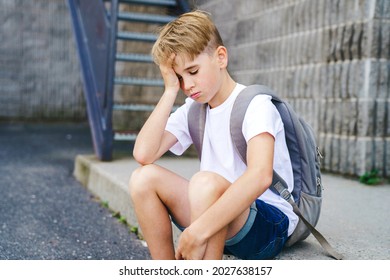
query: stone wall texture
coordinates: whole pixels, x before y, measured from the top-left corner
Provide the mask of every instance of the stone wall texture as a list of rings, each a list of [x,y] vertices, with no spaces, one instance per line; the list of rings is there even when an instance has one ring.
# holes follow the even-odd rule
[[[7,120],[61,120],[70,121],[86,119],[86,113],[78,59],[73,36],[68,8],[65,0],[0,0],[0,119]]]
[[[324,155],[323,170],[350,175],[359,175],[376,168],[382,176],[389,177],[390,171],[390,1],[386,0],[240,0],[234,1],[214,0],[202,1],[194,1],[198,8],[210,12],[230,52],[230,61],[229,70],[236,80],[244,84],[261,83],[273,88],[280,96],[287,99],[298,113],[312,125],[316,132],[319,144]]]

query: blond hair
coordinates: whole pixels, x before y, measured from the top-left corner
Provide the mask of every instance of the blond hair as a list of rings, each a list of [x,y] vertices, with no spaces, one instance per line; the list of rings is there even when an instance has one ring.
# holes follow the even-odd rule
[[[197,10],[192,12],[186,13],[181,15],[176,19],[164,26],[161,30],[159,36],[152,49],[152,55],[155,63],[158,65],[165,63],[168,58],[174,53],[178,55],[183,55],[192,60],[204,51],[210,51],[214,50],[219,46],[223,46],[223,42],[219,33],[216,27],[207,13],[202,11]]]

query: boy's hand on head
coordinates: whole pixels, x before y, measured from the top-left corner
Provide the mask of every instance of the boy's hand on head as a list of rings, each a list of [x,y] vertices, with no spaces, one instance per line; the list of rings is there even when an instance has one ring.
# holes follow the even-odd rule
[[[168,91],[174,93],[178,93],[178,92],[180,88],[180,82],[173,68],[174,63],[176,55],[176,54],[173,53],[168,59],[165,63],[160,65],[160,69],[164,82],[165,87],[165,91]]]

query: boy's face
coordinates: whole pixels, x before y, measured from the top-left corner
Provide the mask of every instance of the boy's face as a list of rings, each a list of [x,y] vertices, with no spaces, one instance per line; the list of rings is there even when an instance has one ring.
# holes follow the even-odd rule
[[[222,71],[227,67],[224,67],[224,57],[220,55],[218,49],[217,49],[211,53],[203,52],[192,61],[186,56],[176,56],[173,68],[180,81],[180,86],[184,93],[189,97],[200,103],[208,103],[213,107],[212,100],[218,93],[222,84]]]

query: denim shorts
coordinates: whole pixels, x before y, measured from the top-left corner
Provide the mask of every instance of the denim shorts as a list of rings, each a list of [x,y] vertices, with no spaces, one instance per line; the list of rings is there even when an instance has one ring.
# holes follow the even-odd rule
[[[277,208],[258,199],[251,205],[249,215],[247,221],[238,233],[230,239],[226,240],[224,253],[226,254],[233,255],[239,259],[250,260],[273,259],[281,252],[288,237],[288,231],[289,221],[287,216]],[[179,225],[172,219],[173,223],[182,231],[185,229]]]

